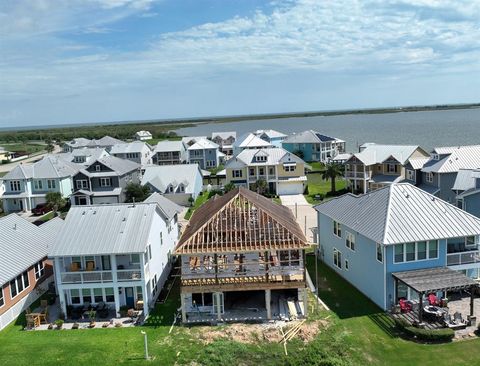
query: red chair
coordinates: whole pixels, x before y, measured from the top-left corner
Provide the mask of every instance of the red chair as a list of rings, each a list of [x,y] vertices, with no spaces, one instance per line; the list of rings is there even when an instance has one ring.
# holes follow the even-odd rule
[[[434,306],[438,306],[440,305],[440,301],[437,298],[435,294],[432,293],[428,295],[428,297],[429,305]]]
[[[406,300],[402,298],[402,299],[399,300],[400,309],[402,313],[407,313],[411,311],[412,311],[412,307],[411,303],[410,303]]]

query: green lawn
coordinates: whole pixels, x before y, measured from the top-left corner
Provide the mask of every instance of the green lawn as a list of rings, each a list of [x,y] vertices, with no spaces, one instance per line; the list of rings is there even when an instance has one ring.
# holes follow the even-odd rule
[[[322,175],[319,173],[312,173],[308,174],[307,173],[308,194],[309,195],[305,195],[306,200],[311,204],[317,204],[321,202],[314,199],[315,195],[319,194],[325,196],[331,191],[331,181],[329,180],[326,181],[322,179]],[[336,183],[336,190],[338,191],[343,189],[347,186],[345,180],[337,178]]]
[[[319,263],[319,296],[332,310],[332,315],[336,321],[335,328],[336,333],[345,335],[343,340],[346,347],[352,351],[350,354],[355,364],[386,365],[437,365],[480,365],[480,339],[462,341],[445,344],[421,344],[400,338],[396,332],[392,320],[373,303],[352,286],[325,265]],[[307,260],[309,271],[314,282],[314,256],[309,256]]]
[[[2,147],[6,150],[12,152],[22,151],[26,151],[28,154],[32,154],[38,152],[45,151],[47,145],[43,145],[27,143],[23,144],[24,143],[0,143],[1,148]]]
[[[187,212],[185,216],[185,219],[189,220],[195,210],[202,205],[210,198],[210,196],[212,195],[207,192],[202,192],[202,194],[198,196],[194,203],[193,207],[190,207]]]
[[[147,143],[151,146],[156,146],[158,142],[166,140],[173,141],[177,141],[182,139],[182,137],[180,136],[171,136],[167,138],[155,138],[148,140],[144,141]]]

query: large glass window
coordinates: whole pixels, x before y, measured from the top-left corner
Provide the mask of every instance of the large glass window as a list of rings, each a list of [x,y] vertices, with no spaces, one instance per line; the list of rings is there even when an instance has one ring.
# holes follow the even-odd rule
[[[34,180],[34,187],[36,190],[40,190],[43,189],[43,184],[42,180]]]
[[[414,261],[415,259],[415,243],[407,243],[406,245],[405,243],[406,251],[406,261]]]
[[[83,301],[85,303],[89,302],[88,303],[92,302],[91,301],[91,290],[89,289],[82,289],[82,293]]]
[[[94,302],[97,303],[102,302],[103,300],[103,292],[101,288],[95,288],[94,290],[93,288],[94,296]]]
[[[105,288],[105,298],[106,302],[113,302],[115,301],[114,294],[114,289],[112,288]]]
[[[336,236],[341,237],[342,235],[341,228],[341,224],[339,222],[333,221],[333,231]]]
[[[350,249],[354,251],[355,249],[355,238],[354,234],[347,232],[346,233],[346,246]]]
[[[77,289],[72,289],[71,291],[70,289],[71,303],[74,304],[80,304],[80,291]]]
[[[3,289],[4,288],[0,287],[0,306],[1,308],[4,304],[4,298]]]
[[[10,187],[11,191],[20,191],[20,181],[18,180],[12,180],[14,181],[10,181]]]
[[[432,240],[430,241],[429,242],[429,259],[434,259],[438,258],[438,241],[436,240]]]
[[[404,245],[402,244],[396,244],[394,248],[394,261],[395,263],[399,263],[404,261]]]
[[[334,265],[338,267],[340,270],[342,267],[342,261],[341,252],[334,248],[333,251],[333,261]]]
[[[40,279],[44,274],[45,272],[44,265],[43,261],[39,261],[39,262],[35,264],[34,268],[35,272],[35,276],[36,280]]]
[[[51,179],[47,180],[47,185],[48,189],[55,189],[56,187],[56,181]]]
[[[377,243],[376,246],[376,256],[378,261],[383,263],[383,246],[381,244]]]
[[[427,243],[424,241],[420,241],[422,242],[417,242],[417,260],[423,260],[427,258]]]

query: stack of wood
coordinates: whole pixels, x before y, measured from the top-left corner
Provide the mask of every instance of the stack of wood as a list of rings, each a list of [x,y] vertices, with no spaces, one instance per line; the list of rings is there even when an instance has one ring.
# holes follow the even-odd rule
[[[288,355],[287,348],[286,349],[287,342],[296,336],[299,331],[300,331],[302,326],[306,321],[306,318],[295,325],[286,332],[285,331],[284,333],[282,328],[280,328],[283,338],[279,342],[279,344],[283,342],[285,355]]]

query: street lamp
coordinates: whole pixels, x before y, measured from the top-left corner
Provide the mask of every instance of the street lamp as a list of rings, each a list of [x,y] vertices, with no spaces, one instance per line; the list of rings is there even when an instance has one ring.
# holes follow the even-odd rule
[[[145,355],[145,359],[147,360],[149,359],[148,350],[147,335],[145,331],[141,331],[141,334],[145,335],[144,336],[144,341]]]

